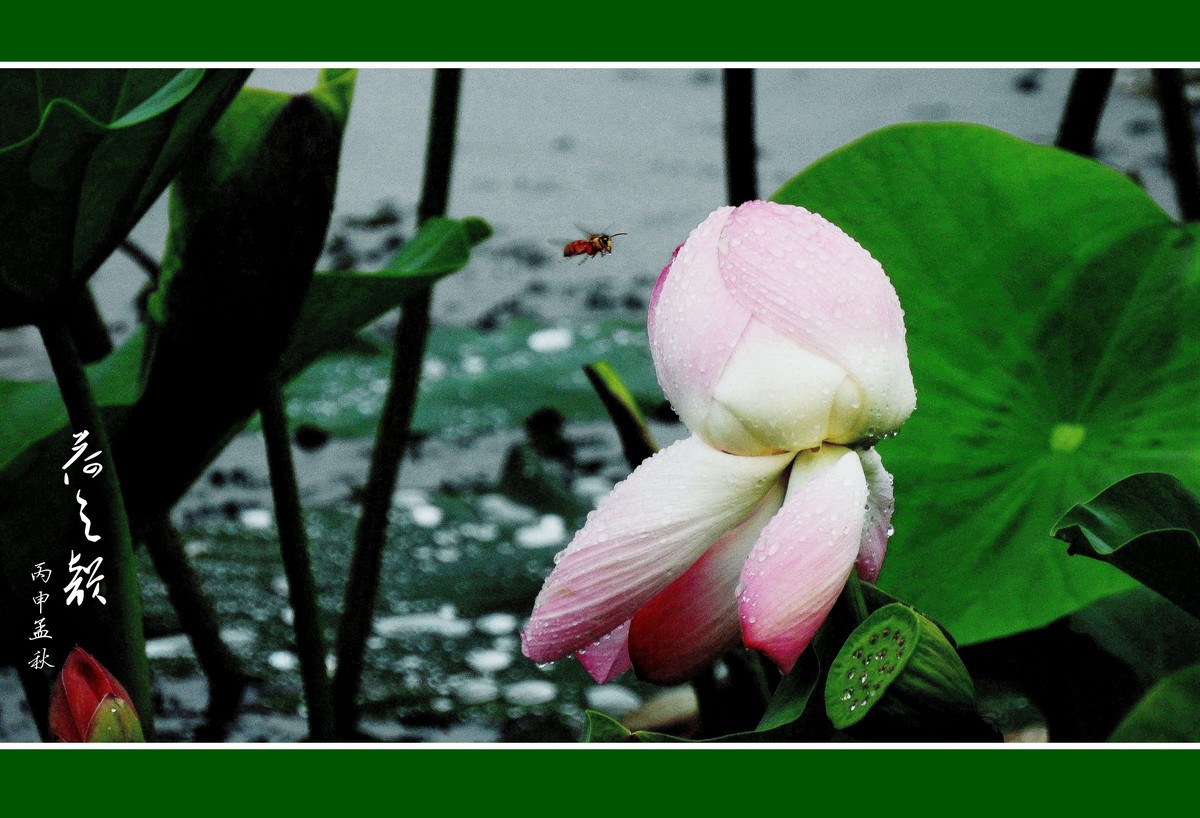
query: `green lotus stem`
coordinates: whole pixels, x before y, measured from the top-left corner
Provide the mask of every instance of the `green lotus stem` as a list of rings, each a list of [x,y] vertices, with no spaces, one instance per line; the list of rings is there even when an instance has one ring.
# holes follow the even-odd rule
[[[166,588],[172,606],[178,615],[181,627],[188,637],[208,683],[209,698],[205,726],[197,736],[200,740],[217,741],[222,739],[228,725],[238,710],[248,677],[237,658],[221,638],[216,613],[209,598],[204,592],[197,574],[186,554],[179,535],[168,515],[164,514],[145,525],[140,534],[155,569]]]
[[[431,287],[405,301],[395,333],[390,383],[376,435],[345,594],[336,647],[338,664],[333,679],[334,703],[338,734],[342,739],[356,738],[359,710],[357,701],[361,684],[364,650],[374,616],[389,512],[402,458],[406,451],[430,324]],[[433,216],[442,215],[446,210],[455,140],[461,69],[437,69],[435,73],[422,196],[418,206],[418,225]]]
[[[1155,90],[1168,152],[1168,166],[1175,184],[1177,200],[1183,219],[1188,222],[1200,220],[1200,172],[1195,147],[1195,134],[1191,119],[1191,112],[1184,91],[1183,75],[1181,69],[1153,69]]]
[[[86,284],[79,290],[79,295],[69,309],[67,321],[74,342],[83,363],[88,364],[101,360],[113,351],[113,345],[107,329],[90,288]]]
[[[1083,156],[1091,157],[1095,156],[1095,142],[1099,124],[1105,108],[1116,73],[1116,69],[1082,69],[1076,69],[1055,142],[1056,146]]]
[[[723,69],[724,124],[727,190],[730,204],[736,205],[758,198],[756,165],[757,151],[755,136],[754,101],[754,69]]]
[[[88,430],[90,448],[102,452],[98,461],[104,468],[89,481],[90,500],[95,511],[91,519],[103,538],[91,544],[90,553],[102,557],[105,576],[110,577],[113,585],[103,606],[89,599],[111,623],[112,640],[94,652],[122,683],[129,693],[138,712],[147,738],[152,739],[154,714],[142,616],[142,602],[129,522],[107,431],[70,331],[65,321],[50,321],[39,326],[72,426],[76,433]]]
[[[306,704],[311,741],[332,741],[335,735],[331,686],[325,664],[326,648],[319,613],[319,607],[290,445],[290,438],[280,382],[276,376],[268,378],[260,408],[280,543],[281,556],[287,580],[289,600],[294,614],[293,624]]]

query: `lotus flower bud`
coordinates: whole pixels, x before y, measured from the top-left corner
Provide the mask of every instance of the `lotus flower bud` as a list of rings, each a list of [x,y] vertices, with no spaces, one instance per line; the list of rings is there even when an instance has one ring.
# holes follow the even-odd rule
[[[50,701],[50,731],[57,739],[64,742],[140,742],[144,740],[138,716],[126,690],[102,665],[83,649],[75,647],[69,655],[55,684]]]
[[[685,425],[711,446],[733,454],[758,455],[813,448],[824,442],[861,447],[894,433],[915,408],[915,391],[908,362],[902,311],[895,291],[879,263],[843,231],[820,216],[799,207],[758,201],[716,210],[692,232],[663,271],[653,293],[647,327],[658,380]]]

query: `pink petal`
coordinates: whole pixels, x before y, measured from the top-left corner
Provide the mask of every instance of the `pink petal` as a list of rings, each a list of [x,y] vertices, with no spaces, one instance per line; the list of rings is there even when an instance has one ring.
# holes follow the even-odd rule
[[[833,606],[854,564],[861,541],[868,491],[860,459],[855,452],[838,446],[826,446],[814,452],[803,452],[796,458],[783,506],[767,526],[742,567],[738,601],[745,646],[763,651],[785,672],[790,670]]]
[[[723,225],[733,211],[729,206],[715,211],[690,234],[659,280],[648,320],[649,342],[658,380],[672,406],[689,429],[698,430],[708,410],[712,388],[721,372],[727,359],[750,319],[750,312],[732,299],[723,286],[717,264],[717,246]]]
[[[575,655],[578,660],[597,683],[603,684],[611,681],[624,672],[632,667],[629,650],[629,642],[630,622],[625,622],[612,632],[602,637],[586,647],[576,651]]]
[[[868,489],[868,498],[861,541],[856,563],[856,570],[860,579],[873,584],[876,580],[881,568],[892,529],[891,523],[894,506],[893,478],[884,468],[876,449],[859,453]]]
[[[583,648],[632,618],[639,608],[688,569],[717,539],[740,522],[754,509],[792,459],[791,453],[767,457],[741,457],[714,450],[695,437],[675,443],[645,461],[604,499],[566,549],[556,557],[556,565],[538,597],[529,623],[522,635],[525,655],[537,662],[553,661]]]
[[[879,263],[853,239],[822,217],[802,208],[766,202],[750,202],[739,207],[729,216],[723,232],[720,272],[729,293],[742,307],[792,341],[838,364],[857,381],[866,400],[864,423],[846,430],[831,442],[848,443],[863,437],[884,435],[895,430],[911,413],[915,405],[915,392],[907,358],[903,313],[894,289]]]
[[[657,311],[657,303],[663,286],[670,272],[673,263],[683,245],[682,243],[675,248],[672,254],[671,258],[662,270],[655,284],[649,301],[647,323],[648,333],[652,338],[655,334],[654,324]]]
[[[683,575],[643,606],[634,617],[629,636],[629,652],[640,678],[661,684],[675,684],[694,677],[710,663],[740,642],[740,634],[736,590],[742,565],[764,527],[781,506],[785,487],[780,480],[747,519],[720,539]]]

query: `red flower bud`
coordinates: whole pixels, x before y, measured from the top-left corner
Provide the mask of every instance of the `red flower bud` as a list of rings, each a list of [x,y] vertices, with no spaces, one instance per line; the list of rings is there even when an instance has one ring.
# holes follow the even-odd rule
[[[66,742],[124,741],[144,741],[135,708],[126,690],[100,663],[77,645],[68,657],[55,684],[50,703],[50,731],[58,740]]]

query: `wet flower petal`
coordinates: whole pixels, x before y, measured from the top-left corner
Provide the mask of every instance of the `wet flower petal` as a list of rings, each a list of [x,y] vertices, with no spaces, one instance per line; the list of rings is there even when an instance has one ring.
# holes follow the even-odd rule
[[[740,457],[715,450],[694,437],[673,444],[644,462],[598,506],[558,560],[536,601],[530,621],[522,635],[525,655],[538,662],[554,661],[592,643],[630,619],[652,597],[684,573],[720,537],[744,519],[770,489],[792,458],[791,453],[769,457]]]
[[[781,506],[785,492],[782,479],[768,493],[748,518],[720,539],[682,576],[648,602],[634,617],[629,637],[629,651],[640,678],[662,684],[675,684],[691,678],[719,656],[739,643],[741,632],[738,616],[736,589],[743,563],[764,528]]]
[[[577,659],[597,683],[603,684],[609,682],[632,667],[629,650],[629,640],[630,622],[625,622],[612,632],[575,653]]]
[[[894,508],[893,478],[884,468],[875,448],[859,454],[868,488],[868,501],[860,546],[856,564],[856,570],[860,579],[871,583],[875,582],[881,569],[892,527],[891,521]]]
[[[826,446],[814,452],[801,453],[795,461],[782,508],[768,524],[743,565],[738,599],[743,637],[746,646],[762,651],[785,672],[790,670],[834,604],[855,563],[861,542],[868,491],[861,462],[856,452],[837,446]]]

